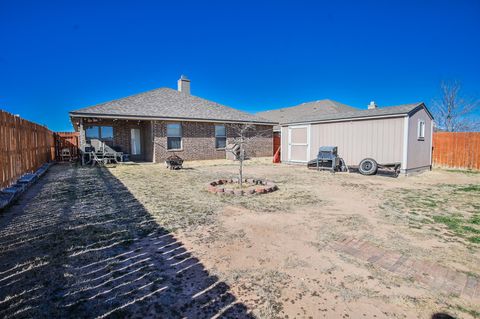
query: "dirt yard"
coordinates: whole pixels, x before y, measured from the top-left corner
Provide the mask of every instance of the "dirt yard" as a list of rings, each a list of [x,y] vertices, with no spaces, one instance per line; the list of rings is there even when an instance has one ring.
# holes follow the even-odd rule
[[[245,177],[274,180],[280,189],[276,192],[252,197],[233,197],[214,195],[206,191],[206,184],[214,179],[235,177],[237,166],[227,161],[188,162],[185,170],[169,171],[162,164],[125,165],[101,169],[57,165],[15,206],[0,214],[0,317],[41,316],[110,317],[139,316],[187,317],[332,318],[429,318],[436,313],[446,313],[461,318],[480,318],[480,174],[442,170],[437,170],[406,178],[311,171],[299,166],[273,165],[266,159],[250,160],[245,169]]]

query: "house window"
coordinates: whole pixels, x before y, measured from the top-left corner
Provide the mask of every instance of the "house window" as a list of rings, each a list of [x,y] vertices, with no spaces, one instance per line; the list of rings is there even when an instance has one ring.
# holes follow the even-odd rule
[[[104,141],[109,141],[113,140],[113,127],[109,126],[91,126],[86,128],[86,138],[87,140],[94,139],[98,139]]]
[[[99,131],[97,126],[92,126],[94,127],[90,127],[86,128],[86,138],[89,139],[99,139],[100,135],[99,136]]]
[[[226,145],[226,130],[225,125],[215,125],[215,147],[218,149],[225,149]]]
[[[169,123],[171,124],[167,124],[167,150],[181,150],[182,148],[182,128],[180,123]]]
[[[100,136],[102,140],[113,140],[113,127],[109,126],[101,126],[100,129]]]
[[[418,140],[419,140],[423,141],[425,137],[425,121],[423,120],[419,120],[418,123],[418,135],[417,133]]]

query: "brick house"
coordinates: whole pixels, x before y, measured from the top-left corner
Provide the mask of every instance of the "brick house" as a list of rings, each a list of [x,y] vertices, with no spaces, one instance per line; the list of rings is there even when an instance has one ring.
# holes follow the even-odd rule
[[[226,158],[226,147],[236,135],[238,126],[248,124],[255,128],[252,132],[255,136],[246,147],[247,155],[253,157],[271,156],[273,147],[272,136],[274,123],[270,121],[190,94],[190,80],[183,76],[178,81],[178,90],[167,88],[161,88],[81,109],[69,113],[73,126],[80,134],[80,148],[88,147],[90,139],[98,139],[109,145],[129,154],[131,159],[135,161],[161,162],[174,153],[186,160],[195,160],[218,159]]]

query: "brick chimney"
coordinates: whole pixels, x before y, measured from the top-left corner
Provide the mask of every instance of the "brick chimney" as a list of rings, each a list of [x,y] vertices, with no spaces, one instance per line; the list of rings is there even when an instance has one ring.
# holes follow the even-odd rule
[[[190,81],[185,75],[181,75],[181,76],[177,83],[178,83],[178,91],[188,95],[190,95]]]
[[[369,105],[368,104],[368,109],[376,109],[377,107],[377,106],[374,101],[371,101]]]

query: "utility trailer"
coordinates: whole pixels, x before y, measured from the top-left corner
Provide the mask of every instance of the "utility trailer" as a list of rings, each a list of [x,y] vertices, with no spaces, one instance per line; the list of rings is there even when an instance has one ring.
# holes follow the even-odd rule
[[[307,167],[311,169],[324,170],[330,170],[332,173],[337,172],[345,172],[349,171],[349,168],[343,159],[338,156],[338,148],[335,146],[321,146],[316,158],[307,163]],[[395,176],[398,177],[400,173],[401,163],[378,163],[374,158],[363,158],[358,165],[358,171],[363,175],[375,175],[379,169],[393,171]]]
[[[380,164],[376,162],[373,158],[365,158],[359,163],[358,170],[361,174],[366,175],[373,175],[377,173],[378,169],[383,169],[394,172],[395,177],[398,177],[400,173],[401,163],[386,163]]]

